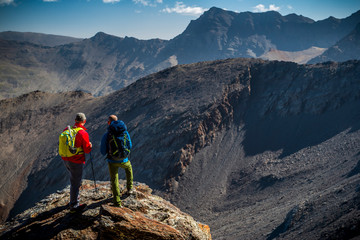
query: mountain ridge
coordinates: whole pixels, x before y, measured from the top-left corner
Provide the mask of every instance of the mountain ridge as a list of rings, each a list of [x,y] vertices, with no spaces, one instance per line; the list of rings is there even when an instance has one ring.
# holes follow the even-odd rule
[[[34,44],[46,46],[50,47],[54,47],[59,45],[70,44],[68,43],[78,42],[82,40],[81,38],[77,38],[66,36],[57,35],[31,32],[20,32],[10,31],[6,31],[4,32],[0,32],[0,39],[11,41],[25,42],[29,42]]]
[[[360,49],[359,45],[360,41],[360,24],[359,22],[354,30],[342,39],[336,43],[336,44],[325,51],[324,53],[309,61],[309,63],[315,63],[329,61],[335,61],[340,62],[345,61],[349,59],[359,59]]]
[[[171,40],[176,43],[169,43],[175,45],[179,52],[177,55],[180,63],[191,63],[191,53],[195,52],[197,56],[195,61],[214,60],[219,58],[244,57],[257,57],[266,52],[271,48],[287,51],[299,51],[307,49],[314,46],[316,47],[327,48],[334,44],[339,39],[339,35],[344,35],[350,32],[360,20],[360,10],[349,17],[344,19],[327,19],[316,22],[304,17],[296,15],[296,21],[290,23],[289,19],[294,19],[294,15],[283,16],[277,12],[273,11],[262,13],[253,13],[249,12],[237,13],[213,7],[196,20],[190,22],[190,23],[183,33]],[[180,54],[185,49],[186,42],[191,42],[191,51]],[[206,50],[206,48],[218,50],[218,52],[214,51]],[[307,38],[311,35],[311,39]]]
[[[178,64],[183,64],[220,59],[244,57],[255,58],[259,57],[273,49],[281,51],[297,51],[309,49],[313,47],[329,48],[352,31],[360,20],[360,10],[345,19],[330,18],[315,22],[308,18],[292,14],[284,16],[276,12],[256,13],[237,13],[213,7],[197,19],[192,21],[182,33],[170,40],[153,39],[149,40],[141,40],[129,37],[122,38],[109,35],[100,32],[91,38],[78,42],[52,47],[21,43],[14,43],[4,40],[0,41],[1,52],[0,57],[0,98],[7,98],[36,90],[54,92],[79,90],[90,92],[95,96],[102,96],[124,87],[147,75]],[[320,54],[316,50],[312,54]]]

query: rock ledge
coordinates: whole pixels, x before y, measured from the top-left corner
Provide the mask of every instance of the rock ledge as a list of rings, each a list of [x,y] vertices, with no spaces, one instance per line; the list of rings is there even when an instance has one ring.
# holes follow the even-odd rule
[[[36,204],[36,206],[18,215],[13,219],[0,226],[1,239],[29,239],[33,238],[40,239],[154,239],[203,239],[210,240],[211,236],[209,227],[196,221],[189,215],[180,211],[180,210],[169,202],[155,195],[151,195],[152,190],[147,185],[139,183],[135,183],[136,195],[127,196],[123,194],[122,201],[124,207],[120,208],[112,206],[111,199],[110,183],[106,181],[101,182],[97,182],[97,191],[95,191],[93,182],[88,180],[84,180],[80,193],[82,203],[87,203],[88,207],[83,213],[75,214],[71,214],[67,206],[69,195],[69,186],[62,190],[50,195]],[[120,186],[125,189],[124,181],[120,181]]]

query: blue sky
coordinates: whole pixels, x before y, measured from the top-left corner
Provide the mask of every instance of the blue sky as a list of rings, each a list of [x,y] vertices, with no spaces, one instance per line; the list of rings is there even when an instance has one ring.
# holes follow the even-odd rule
[[[90,38],[100,31],[120,37],[128,36],[143,39],[159,38],[164,39],[171,39],[183,32],[191,20],[195,20],[205,11],[214,6],[236,12],[261,12],[271,10],[277,11],[284,15],[294,13],[318,20],[322,20],[331,16],[338,18],[345,18],[360,9],[360,0],[192,0],[181,0],[177,1],[171,0],[0,0],[0,31],[36,32],[84,38]]]

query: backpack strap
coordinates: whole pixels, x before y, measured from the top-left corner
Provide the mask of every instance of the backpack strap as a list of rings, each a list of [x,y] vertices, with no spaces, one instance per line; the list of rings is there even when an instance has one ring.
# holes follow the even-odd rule
[[[116,148],[117,148],[115,152],[111,153],[115,155],[116,155],[118,151],[119,147],[117,143],[114,135],[112,135],[112,137],[116,146]]]
[[[71,132],[71,128],[69,124],[67,127],[69,132],[70,137],[70,141],[73,142],[73,137]],[[73,145],[72,147],[74,147]]]

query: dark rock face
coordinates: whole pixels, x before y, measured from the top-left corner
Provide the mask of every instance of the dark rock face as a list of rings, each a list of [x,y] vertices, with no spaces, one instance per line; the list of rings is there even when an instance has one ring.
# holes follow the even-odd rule
[[[87,124],[93,145],[97,147],[106,128],[107,115],[115,114],[126,123],[134,144],[130,159],[133,166],[135,180],[146,183],[160,195],[165,197],[196,218],[210,225],[214,239],[252,239],[279,238],[316,239],[333,234],[337,236],[356,236],[358,209],[353,207],[357,202],[359,178],[360,108],[360,65],[359,61],[305,65],[282,62],[271,62],[255,59],[229,59],[217,61],[176,66],[148,76],[121,90],[104,97],[95,98],[83,93],[52,94],[37,92],[17,98],[0,101],[1,109],[7,109],[1,116],[1,128],[0,137],[5,144],[0,147],[3,181],[1,199],[10,209],[14,203],[11,199],[18,199],[13,208],[12,216],[23,211],[49,194],[66,186],[68,180],[62,161],[57,155],[57,138],[64,127],[72,122],[77,111],[86,112],[88,120]],[[99,149],[95,147],[92,154],[96,179],[108,180],[108,169],[99,153]],[[84,178],[92,179],[91,169],[87,160]],[[16,177],[9,177],[13,171],[17,172]],[[4,219],[8,214],[8,209],[3,211]],[[32,140],[23,144],[24,137]],[[12,116],[20,116],[11,122]],[[24,187],[18,183],[28,183]]]
[[[191,216],[182,212],[172,204],[157,196],[151,194],[152,190],[147,186],[143,184],[136,183],[136,195],[132,195],[123,199],[123,203],[124,207],[120,208],[111,206],[111,191],[109,182],[98,182],[95,190],[93,181],[84,180],[80,195],[82,202],[88,204],[87,209],[82,213],[70,214],[67,205],[69,198],[69,186],[65,189],[52,194],[42,200],[34,207],[17,216],[14,220],[1,226],[1,239],[27,239],[31,238],[44,239],[69,239],[73,238],[92,239],[161,239],[165,240],[172,239],[176,240],[180,239],[207,240],[211,240],[210,230],[208,226],[195,221]],[[125,185],[122,181],[121,187],[125,190]]]

